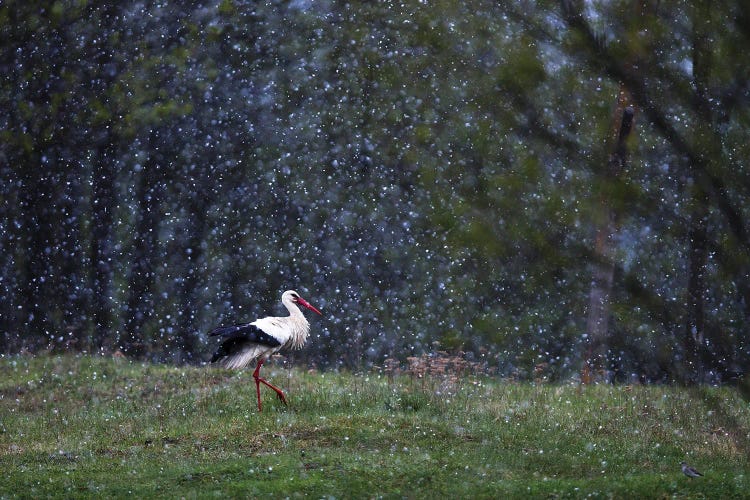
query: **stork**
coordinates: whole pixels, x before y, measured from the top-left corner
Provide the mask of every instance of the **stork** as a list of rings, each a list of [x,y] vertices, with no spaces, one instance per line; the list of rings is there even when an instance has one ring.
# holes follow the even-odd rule
[[[242,369],[257,359],[257,364],[253,375],[256,385],[258,410],[262,411],[260,388],[261,383],[274,390],[281,401],[286,404],[285,396],[282,391],[261,377],[259,373],[262,365],[270,356],[284,348],[300,349],[305,343],[309,333],[309,323],[296,304],[298,304],[320,315],[323,314],[292,290],[283,292],[281,300],[289,312],[289,317],[267,317],[248,323],[219,327],[209,332],[209,336],[219,336],[224,339],[210,361],[231,369]]]

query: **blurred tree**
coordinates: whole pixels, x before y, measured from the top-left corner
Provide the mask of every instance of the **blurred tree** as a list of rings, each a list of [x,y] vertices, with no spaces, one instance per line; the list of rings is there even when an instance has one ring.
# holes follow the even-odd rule
[[[719,216],[714,232],[717,243],[729,237],[733,242],[732,258],[746,263],[748,254],[747,237],[741,209],[735,200],[747,196],[745,183],[735,184],[729,179],[746,175],[736,163],[736,154],[741,147],[729,131],[734,120],[743,120],[747,115],[747,102],[724,109],[724,103],[735,102],[739,79],[748,73],[739,57],[730,57],[732,49],[724,44],[746,43],[748,33],[739,27],[738,20],[747,17],[747,10],[731,3],[712,7],[713,13],[721,13],[722,18],[736,21],[720,31],[713,25],[711,34],[706,33],[705,8],[698,7],[677,19],[672,15],[683,6],[660,4],[648,26],[628,37],[621,37],[619,41],[597,47],[590,24],[579,11],[568,11],[567,20],[572,29],[588,40],[592,49],[586,52],[589,65],[598,65],[612,77],[626,82],[639,106],[658,133],[662,134],[676,154],[687,159],[688,170],[683,173],[685,180],[696,183],[699,191],[704,191],[714,212]],[[714,338],[701,340],[694,324],[687,327],[713,356],[709,371],[725,378],[738,368],[735,356],[743,350],[742,357],[747,357],[747,347],[740,344],[727,343],[728,338],[723,331],[728,325],[712,327]],[[634,44],[644,29],[656,34],[655,49],[639,60],[637,71],[624,66],[618,52]],[[689,296],[700,292],[703,271],[700,228],[694,222],[692,232],[695,239],[688,244],[693,248]],[[706,52],[700,47],[709,36],[716,52],[728,50],[727,56],[709,61],[700,56]],[[721,128],[700,110],[709,110],[728,120]],[[705,306],[689,298],[688,316],[703,316],[697,311]],[[691,61],[687,71],[675,66],[670,61]],[[688,42],[681,47],[671,44],[673,34]],[[710,94],[706,95],[707,75],[712,75]],[[692,60],[682,47],[692,47]],[[695,213],[701,219],[699,202]]]
[[[1,117],[0,350],[75,344],[82,349],[121,349],[129,355],[181,361],[200,359],[210,350],[203,333],[220,322],[241,321],[277,311],[279,292],[296,287],[327,314],[314,325],[319,335],[301,356],[320,366],[378,364],[385,356],[417,354],[436,345],[482,357],[506,375],[562,377],[578,373],[587,354],[587,316],[607,340],[603,367],[619,379],[670,380],[731,379],[750,358],[745,330],[750,313],[747,191],[748,65],[740,47],[748,42],[748,9],[741,3],[609,2],[544,1],[520,6],[487,0],[383,3],[276,0],[253,4],[224,0],[204,4],[148,2],[118,6],[89,1],[38,6],[13,1],[0,4],[0,101],[9,112]],[[614,105],[622,87],[633,97],[614,119],[620,129],[627,104],[638,110],[637,132],[608,148]],[[591,308],[596,269],[606,271],[606,309]],[[597,250],[597,228],[602,228],[604,246]],[[601,172],[607,164],[617,167],[616,176]]]
[[[73,155],[84,139],[85,131],[79,127],[82,112],[76,90],[81,82],[66,55],[75,54],[79,41],[76,37],[78,8],[65,13],[59,6],[47,9],[21,2],[5,2],[0,7],[0,16],[4,23],[0,45],[3,74],[2,97],[5,120],[2,135],[3,183],[8,191],[2,205],[4,261],[3,286],[3,302],[9,305],[3,317],[5,339],[11,334],[8,346],[14,349],[58,345],[61,341],[74,343],[86,322],[85,305],[87,298],[82,285],[88,272],[80,266],[86,246],[86,230],[81,224],[81,202],[87,189],[85,164]]]

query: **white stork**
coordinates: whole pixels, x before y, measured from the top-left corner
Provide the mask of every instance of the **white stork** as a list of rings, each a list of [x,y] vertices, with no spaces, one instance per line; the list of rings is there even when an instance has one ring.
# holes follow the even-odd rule
[[[257,359],[257,365],[253,374],[256,385],[258,408],[262,412],[260,392],[261,383],[274,390],[281,401],[286,404],[285,396],[281,390],[260,377],[259,373],[262,365],[269,357],[283,348],[301,348],[306,342],[309,332],[309,324],[296,303],[320,315],[323,314],[293,291],[289,290],[282,294],[282,304],[289,310],[289,317],[264,317],[253,322],[220,327],[209,332],[209,336],[221,336],[224,340],[210,361],[215,362],[229,369],[242,369]]]

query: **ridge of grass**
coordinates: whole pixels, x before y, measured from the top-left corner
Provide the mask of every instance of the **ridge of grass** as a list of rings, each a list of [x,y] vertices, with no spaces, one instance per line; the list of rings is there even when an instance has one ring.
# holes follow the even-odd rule
[[[750,405],[729,388],[656,386],[560,385],[509,382],[464,373],[461,377],[399,374],[313,372],[270,365],[264,375],[286,391],[290,405],[285,408],[270,391],[263,391],[264,411],[258,414],[250,372],[231,372],[211,367],[181,367],[135,363],[116,358],[64,355],[60,356],[16,356],[0,358],[0,464],[6,473],[0,479],[0,497],[206,497],[210,496],[257,497],[421,498],[434,496],[492,498],[511,497],[611,497],[746,498],[750,489],[750,470],[747,445],[750,438]],[[678,464],[685,459],[706,475],[694,481],[682,475]]]

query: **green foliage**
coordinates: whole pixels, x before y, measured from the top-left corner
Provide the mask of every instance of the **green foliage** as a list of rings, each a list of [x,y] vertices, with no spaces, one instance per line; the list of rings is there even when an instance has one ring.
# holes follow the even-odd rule
[[[254,496],[419,497],[636,496],[742,497],[748,488],[747,434],[750,429],[747,404],[729,389],[687,389],[674,387],[539,385],[495,381],[469,375],[458,378],[434,375],[419,379],[403,375],[313,373],[268,366],[266,375],[288,391],[290,406],[284,407],[266,390],[264,413],[256,413],[254,388],[247,373],[237,374],[206,367],[174,367],[132,363],[116,358],[16,356],[0,359],[0,463],[6,473],[0,479],[1,496],[101,497],[136,496]],[[686,460],[706,474],[697,481],[681,475],[679,461]]]
[[[387,356],[420,353],[433,343],[488,354],[506,373],[533,378],[534,367],[545,363],[554,379],[576,374],[585,355],[586,318],[593,275],[600,264],[613,265],[609,366],[621,378],[676,379],[680,370],[650,354],[667,353],[684,360],[695,309],[703,310],[706,376],[730,381],[747,367],[750,246],[747,227],[748,82],[746,11],[737,1],[711,6],[678,2],[540,2],[522,5],[494,1],[374,2],[218,2],[203,5],[145,3],[137,7],[83,1],[53,2],[47,10],[27,1],[0,4],[2,143],[0,154],[0,353],[50,347],[198,361],[210,350],[203,333],[218,322],[246,320],[272,311],[280,290],[296,287],[323,297],[331,320],[315,324],[320,335],[302,356],[318,365],[372,366]],[[636,117],[622,173],[611,175],[617,125],[613,112],[620,91],[628,91]],[[616,230],[605,256],[596,254],[596,230],[612,220]],[[701,274],[690,268],[699,240],[707,248]],[[687,290],[695,274],[702,276],[701,290]]]
[[[545,82],[547,73],[541,60],[534,39],[528,36],[521,35],[507,51],[504,55],[503,63],[498,69],[497,78],[498,84],[513,92],[520,93],[532,92]]]

